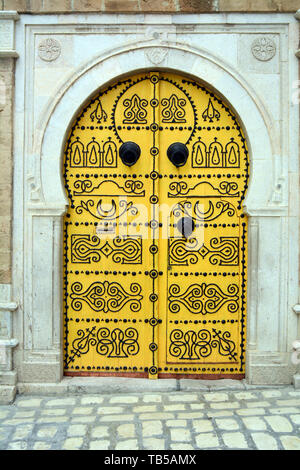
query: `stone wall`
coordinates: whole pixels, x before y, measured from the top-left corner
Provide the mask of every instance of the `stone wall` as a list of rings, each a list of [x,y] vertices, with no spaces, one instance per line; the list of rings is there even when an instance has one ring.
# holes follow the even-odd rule
[[[0,8],[3,10],[15,10],[21,13],[50,13],[91,12],[169,12],[203,13],[214,12],[295,12],[300,8],[300,0],[0,0]]]
[[[11,222],[12,198],[12,131],[13,92],[14,84],[14,59],[9,57],[5,58],[1,57],[0,62],[0,156],[0,248],[0,284],[9,284],[11,281]]]

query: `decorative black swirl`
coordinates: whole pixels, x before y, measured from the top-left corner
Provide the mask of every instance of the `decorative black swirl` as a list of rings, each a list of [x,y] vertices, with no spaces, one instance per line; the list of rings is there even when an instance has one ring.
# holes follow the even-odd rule
[[[179,329],[176,329],[172,331],[171,330],[169,352],[171,356],[178,358],[181,360],[197,360],[208,357],[212,354],[213,350],[217,348],[220,355],[235,361],[237,356],[235,343],[228,338],[232,338],[228,331],[223,332],[213,329],[212,328],[212,333],[208,330],[204,329],[197,331],[189,330],[185,332]]]
[[[173,94],[169,98],[165,98],[160,101],[163,107],[162,112],[162,123],[185,123],[186,121],[185,117],[186,113],[183,108],[186,104],[186,100],[182,98],[180,99],[177,95]]]
[[[183,265],[187,266],[191,264],[195,264],[205,258],[208,257],[209,262],[213,265],[226,266],[237,266],[239,263],[239,237],[228,237],[212,238],[210,241],[210,249],[204,244],[200,244],[196,238],[191,238],[187,240],[183,238],[174,238],[170,237],[168,241],[169,251],[169,262],[170,266]]]
[[[119,312],[128,304],[132,312],[138,312],[141,308],[141,301],[143,297],[141,294],[141,286],[133,282],[130,286],[131,293],[129,293],[118,283],[105,281],[103,282],[95,282],[90,285],[87,290],[83,291],[83,287],[80,282],[76,282],[71,285],[71,291],[70,298],[72,299],[71,304],[72,308],[76,311],[82,310],[83,302],[89,305],[94,311],[98,312],[102,311],[106,313],[109,312]]]
[[[217,312],[225,305],[227,306],[227,310],[231,313],[235,313],[239,307],[239,286],[236,284],[232,284],[227,287],[227,293],[222,291],[222,289],[217,284],[208,284],[202,283],[201,285],[197,284],[193,284],[188,287],[185,292],[181,292],[180,287],[176,284],[172,284],[169,289],[169,295],[168,299],[170,312],[175,313],[180,312],[182,305],[186,308],[188,312],[195,314],[213,314]]]

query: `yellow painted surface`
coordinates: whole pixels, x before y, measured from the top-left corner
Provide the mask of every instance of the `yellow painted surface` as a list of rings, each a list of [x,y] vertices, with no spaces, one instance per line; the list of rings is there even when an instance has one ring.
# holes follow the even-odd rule
[[[245,139],[238,121],[226,103],[201,84],[175,74],[150,72],[123,79],[98,94],[81,110],[72,126],[65,149],[64,176],[70,204],[64,223],[64,274],[65,372],[69,374],[146,374],[150,379],[166,374],[223,375],[239,375],[244,374],[246,326],[247,242],[247,218],[241,209],[247,187],[249,164]],[[119,155],[120,145],[130,141],[140,146],[141,154],[136,164],[130,167],[123,164]],[[189,152],[186,164],[178,169],[168,158],[167,150],[175,141],[185,144]],[[194,222],[194,231],[185,239],[177,223],[184,217]]]

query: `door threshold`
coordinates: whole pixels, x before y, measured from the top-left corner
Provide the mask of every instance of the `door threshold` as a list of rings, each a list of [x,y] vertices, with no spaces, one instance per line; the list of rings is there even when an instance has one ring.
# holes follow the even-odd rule
[[[17,383],[17,394],[38,395],[55,395],[78,394],[98,394],[102,395],[116,393],[133,393],[137,394],[145,392],[151,393],[160,392],[187,392],[191,391],[196,392],[198,391],[203,392],[226,390],[246,390],[250,388],[245,379],[241,380],[225,379],[214,380],[176,379],[165,378],[165,379],[150,380],[146,378],[109,377],[64,377],[59,383]],[[267,386],[261,386],[262,389]]]

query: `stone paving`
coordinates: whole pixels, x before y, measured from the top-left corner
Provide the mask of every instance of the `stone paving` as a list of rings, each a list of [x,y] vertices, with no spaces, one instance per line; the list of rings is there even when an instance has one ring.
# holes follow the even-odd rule
[[[7,450],[66,450],[80,449],[103,450],[174,450],[219,449],[300,450],[300,392],[289,386],[279,388],[200,392],[137,393],[108,395],[72,395],[63,397],[35,396],[18,396],[14,404],[0,407],[0,450]]]

